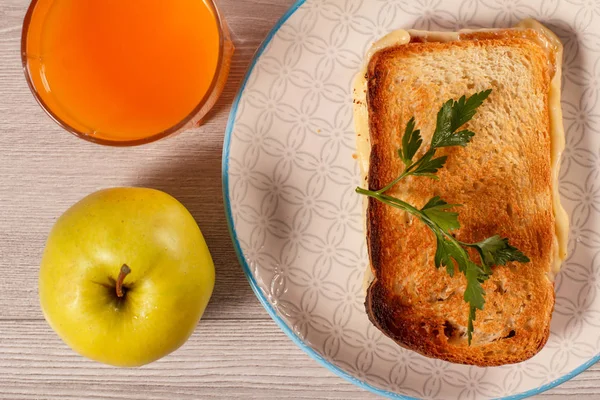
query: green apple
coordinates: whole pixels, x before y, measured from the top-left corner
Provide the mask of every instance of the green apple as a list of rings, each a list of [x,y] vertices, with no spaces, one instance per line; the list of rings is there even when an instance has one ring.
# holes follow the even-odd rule
[[[170,195],[157,190],[141,188],[115,188],[96,192],[86,197],[66,211],[56,222],[49,236],[42,259],[39,280],[39,297],[45,318],[66,344],[82,355],[97,361],[117,366],[138,366],[152,362],[177,349],[189,338],[207,306],[214,284],[214,265],[205,241],[194,219],[184,206]]]

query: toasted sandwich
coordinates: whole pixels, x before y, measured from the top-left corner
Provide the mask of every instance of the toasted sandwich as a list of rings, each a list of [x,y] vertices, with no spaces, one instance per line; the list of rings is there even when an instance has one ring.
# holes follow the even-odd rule
[[[439,196],[449,203],[462,205],[459,211],[460,229],[455,232],[456,238],[464,242],[475,242],[494,235],[504,236],[529,257],[530,262],[494,266],[492,277],[483,284],[486,300],[484,308],[477,313],[471,344],[467,339],[468,306],[463,300],[466,284],[464,275],[450,275],[434,266],[436,242],[430,230],[403,211],[390,207],[371,198],[365,200],[366,234],[370,263],[366,276],[366,311],[372,323],[399,345],[427,356],[464,364],[492,366],[521,362],[535,355],[547,342],[554,303],[554,278],[566,256],[568,221],[558,194],[558,169],[564,138],[560,101],[562,45],[555,35],[536,21],[526,19],[514,28],[455,32],[396,31],[374,44],[367,55],[364,68],[357,76],[354,87],[354,107],[358,154],[365,185],[374,190],[384,187],[401,173],[405,167],[397,155],[404,128],[412,116],[417,121],[426,144],[435,130],[437,112],[445,101],[492,88],[490,96],[467,126],[475,135],[467,147],[448,147],[439,152],[448,157],[445,166],[438,173],[439,181],[411,176],[390,189],[389,194],[421,208],[432,196]]]

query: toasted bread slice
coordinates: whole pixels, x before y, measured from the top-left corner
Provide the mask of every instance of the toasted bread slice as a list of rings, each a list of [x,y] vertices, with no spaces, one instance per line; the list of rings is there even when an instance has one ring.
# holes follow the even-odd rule
[[[491,88],[493,92],[465,128],[477,133],[468,146],[444,148],[435,156],[448,155],[447,163],[438,173],[439,181],[421,177],[408,177],[387,193],[421,208],[432,196],[439,196],[449,203],[464,205],[458,209],[461,228],[455,234],[460,241],[475,242],[497,234],[506,237],[532,260],[528,263],[493,267],[493,275],[484,285],[486,300],[484,310],[477,312],[472,343],[468,345],[466,334],[468,306],[463,299],[466,281],[462,273],[450,278],[444,269],[436,270],[434,263],[436,243],[432,233],[424,224],[404,212],[369,198],[366,212],[367,240],[373,279],[367,289],[366,310],[372,323],[400,345],[425,355],[453,362],[483,366],[494,366],[523,361],[535,355],[547,342],[554,303],[554,276],[566,254],[566,234],[568,223],[557,192],[558,163],[564,143],[559,97],[562,48],[557,38],[538,24],[530,21],[521,27],[501,30],[469,31],[448,34],[411,31],[394,36],[409,38],[408,43],[384,46],[371,57],[355,89],[355,116],[361,153],[370,146],[369,162],[363,164],[369,188],[376,191],[402,173],[404,167],[397,154],[404,128],[413,115],[427,145],[435,128],[437,111],[445,101]],[[368,139],[364,130],[368,114]],[[428,149],[424,144],[417,157]],[[361,91],[361,78],[366,89]]]

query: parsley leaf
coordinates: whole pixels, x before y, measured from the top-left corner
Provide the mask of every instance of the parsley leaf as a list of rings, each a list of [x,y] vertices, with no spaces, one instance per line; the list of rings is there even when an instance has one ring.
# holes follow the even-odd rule
[[[475,134],[471,131],[465,130],[455,133],[460,127],[472,119],[475,114],[477,109],[489,95],[491,93],[491,89],[474,94],[467,99],[464,95],[457,101],[449,100],[444,104],[438,113],[436,128],[432,138],[431,147],[436,148],[452,146],[465,146]]]
[[[446,238],[442,232],[435,232],[437,245],[435,256],[435,265],[438,269],[444,265],[448,274],[452,277],[454,276],[455,263],[459,268],[460,272],[465,272],[462,270],[468,257],[467,253],[462,248],[452,241]]]
[[[474,132],[467,130],[462,130],[462,131],[448,135],[437,147],[461,146],[466,146],[468,142],[470,142],[471,138],[475,135]]]
[[[457,101],[451,99],[444,103],[437,116],[437,122],[429,150],[415,162],[412,161],[423,142],[420,130],[415,129],[415,117],[411,118],[407,124],[402,139],[402,147],[397,151],[406,168],[402,174],[383,188],[376,193],[383,193],[390,189],[404,178],[411,175],[416,176],[423,176],[438,180],[437,171],[443,167],[447,160],[447,156],[434,158],[437,149],[442,147],[457,146],[465,146],[475,134],[470,130],[455,131],[475,116],[476,110],[491,93],[491,89],[471,95],[468,99],[464,96]]]
[[[481,284],[490,277],[489,275],[484,273],[481,267],[469,260],[466,265],[466,269],[465,273],[467,284],[463,298],[469,305],[469,314],[467,331],[468,337],[468,343],[470,344],[472,340],[473,326],[473,322],[476,317],[476,309],[483,310],[485,302],[485,292]]]
[[[448,274],[452,277],[454,276],[454,263],[452,255],[452,247],[448,246],[443,234],[436,233],[436,251],[434,260],[436,268],[441,268],[439,267],[445,266]]]
[[[432,197],[420,210],[403,200],[384,194],[402,179],[408,176],[424,176],[439,180],[435,174],[446,164],[447,156],[435,157],[436,150],[441,147],[456,146],[466,146],[475,134],[468,130],[456,131],[473,118],[478,108],[491,93],[491,89],[477,93],[467,98],[463,95],[457,102],[451,99],[444,103],[437,115],[437,124],[431,140],[430,148],[414,163],[413,159],[423,142],[419,129],[415,129],[415,121],[414,117],[409,120],[402,138],[402,148],[397,151],[406,168],[402,174],[380,190],[373,191],[357,187],[356,192],[363,195],[374,198],[388,205],[405,211],[417,217],[432,231],[436,238],[436,250],[434,262],[437,269],[444,267],[450,276],[455,276],[455,268],[464,275],[467,283],[463,297],[469,308],[467,334],[469,346],[471,344],[477,310],[482,310],[485,303],[485,292],[482,285],[493,273],[492,266],[505,264],[512,261],[524,263],[531,261],[521,251],[510,245],[507,239],[496,235],[475,243],[465,243],[456,239],[451,232],[460,228],[457,212],[451,211],[460,204],[449,204],[438,196]],[[479,253],[481,264],[474,263],[468,252],[468,248],[474,248]]]
[[[427,176],[432,178],[436,180],[440,179],[434,175],[438,170],[442,168],[447,160],[447,156],[444,156],[436,158],[432,158],[435,152],[429,151],[414,164],[414,168],[410,170],[410,175],[421,176]]]
[[[444,147],[444,140],[447,140],[448,136],[452,134],[452,114],[453,116],[452,108],[454,101],[451,99],[444,103],[437,115],[436,129],[435,130],[431,142],[431,148],[435,148]]]
[[[484,91],[474,94],[467,99],[464,95],[457,101],[453,102],[453,107],[451,128],[453,132],[472,119],[476,113],[477,108],[486,100],[493,90],[489,89]]]
[[[508,262],[515,261],[523,263],[527,263],[531,260],[519,250],[509,244],[508,239],[495,235],[477,243],[472,244],[471,247],[475,247],[480,253],[483,263],[488,266],[499,265],[504,265]]]
[[[438,196],[431,199],[421,210],[432,222],[444,231],[448,231],[461,228],[458,219],[458,213],[449,211],[447,210],[461,205],[448,204]]]
[[[471,343],[474,329],[474,325],[473,323],[476,319],[476,315],[477,307],[474,306],[469,303],[468,325],[467,328],[468,342],[470,346]]]
[[[467,281],[467,285],[464,294],[464,299],[474,307],[481,310],[484,306],[485,302],[485,292],[481,284],[482,283],[489,278],[489,275],[484,273],[484,272],[480,266],[469,260],[466,264],[466,269],[465,274]]]
[[[413,116],[407,124],[402,140],[402,148],[398,152],[405,165],[409,166],[412,162],[413,157],[421,146],[423,141],[420,134],[420,130],[415,130],[415,120]]]

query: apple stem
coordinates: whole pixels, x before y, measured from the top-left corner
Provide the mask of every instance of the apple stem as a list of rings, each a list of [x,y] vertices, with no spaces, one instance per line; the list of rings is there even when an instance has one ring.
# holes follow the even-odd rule
[[[123,264],[120,270],[116,283],[116,293],[119,298],[121,298],[124,296],[123,287],[123,282],[125,278],[131,271],[131,270],[127,264]]]

